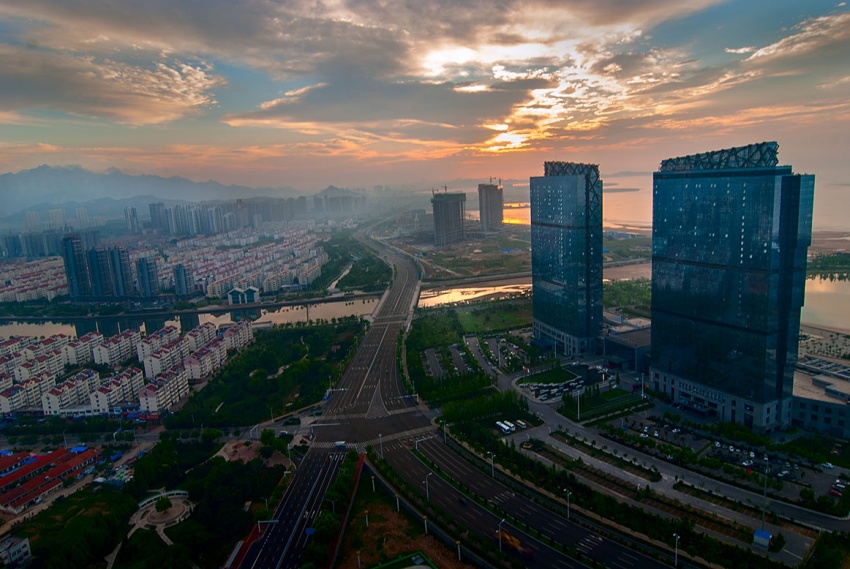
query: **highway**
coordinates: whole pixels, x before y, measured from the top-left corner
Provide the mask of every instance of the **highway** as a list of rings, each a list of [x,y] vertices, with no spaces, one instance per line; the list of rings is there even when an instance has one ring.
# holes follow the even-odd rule
[[[328,487],[336,477],[339,465],[345,457],[345,452],[309,453],[302,462],[295,477],[275,512],[273,520],[260,525],[265,526],[263,536],[253,544],[241,566],[247,568],[265,569],[270,567],[289,568],[301,567],[301,557],[309,539],[308,530],[321,510],[323,498]]]
[[[599,536],[517,495],[503,484],[472,467],[443,444],[434,426],[401,384],[397,362],[398,339],[412,315],[419,289],[418,272],[412,260],[360,237],[395,269],[395,278],[379,304],[374,319],[326,404],[323,416],[310,427],[313,437],[311,448],[294,478],[264,536],[253,545],[241,568],[296,567],[309,538],[305,531],[321,507],[323,494],[335,473],[342,456],[340,446],[362,450],[369,444],[381,453],[392,467],[413,485],[426,491],[425,478],[429,479],[429,496],[463,527],[497,545],[496,532],[502,519],[468,499],[436,475],[411,452],[410,447],[417,445],[426,456],[456,480],[460,480],[507,514],[561,544],[575,548],[591,559],[619,569],[658,567],[662,564]],[[521,557],[523,565],[531,567],[577,568],[585,566],[505,521],[501,528],[522,542],[522,553],[503,543],[505,553]]]

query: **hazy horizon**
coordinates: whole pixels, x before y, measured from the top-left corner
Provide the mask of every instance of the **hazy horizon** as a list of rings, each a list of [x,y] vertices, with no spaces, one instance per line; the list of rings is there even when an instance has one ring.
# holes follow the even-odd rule
[[[16,172],[42,165],[76,165],[100,173],[116,168],[130,175],[147,174],[264,188],[288,186],[310,192],[332,185],[343,187],[399,186],[421,192],[446,180],[526,179],[541,174],[544,160],[599,163],[603,180],[648,191],[652,175],[619,178],[619,173],[653,172],[662,159],[765,141],[778,140],[780,163],[816,175],[815,228],[850,227],[850,164],[844,156],[850,137],[850,12],[845,2],[707,0],[685,3],[668,0],[551,3],[547,0],[489,2],[392,4],[347,0],[319,6],[261,0],[211,0],[202,4],[164,1],[91,3],[54,0],[0,1],[0,126],[0,171]],[[647,211],[645,199],[635,206]]]

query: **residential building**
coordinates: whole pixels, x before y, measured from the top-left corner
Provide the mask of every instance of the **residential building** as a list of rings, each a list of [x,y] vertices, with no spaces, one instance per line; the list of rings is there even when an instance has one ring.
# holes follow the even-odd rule
[[[189,355],[188,342],[183,338],[179,338],[164,345],[149,356],[144,359],[143,363],[145,371],[145,377],[149,379],[153,378],[161,374],[165,370],[171,368],[176,365],[182,364],[183,359]]]
[[[465,240],[464,218],[466,197],[465,193],[444,193],[434,193],[431,202],[433,207],[435,238],[435,246],[440,247]]]
[[[144,378],[141,370],[137,368],[128,368],[119,374],[107,379],[101,386],[90,394],[90,403],[94,414],[110,414],[113,409],[121,404],[135,402],[144,385]]]
[[[98,332],[90,332],[75,340],[70,342],[62,348],[64,364],[74,366],[84,365],[93,361],[93,348],[103,343],[103,335]]]
[[[62,257],[64,262],[69,294],[72,299],[83,297],[88,297],[92,295],[92,286],[86,261],[86,257],[84,252],[82,239],[78,234],[69,235],[62,239]]]
[[[138,284],[138,291],[140,295],[145,298],[150,298],[160,295],[160,284],[157,266],[157,261],[155,257],[139,258],[136,263]]]
[[[194,280],[191,269],[182,263],[180,263],[174,266],[173,273],[175,292],[178,297],[187,297],[194,294]]]
[[[768,142],[664,160],[653,176],[652,334],[650,379],[654,388],[667,394],[675,401],[720,419],[767,432],[791,424],[793,378],[797,359],[801,307],[803,303],[807,252],[811,239],[814,176],[793,174],[791,166],[778,166],[778,143]]]
[[[99,386],[100,378],[98,372],[91,370],[84,370],[74,376],[56,385],[43,394],[41,398],[42,409],[45,415],[58,415],[69,409],[90,404],[90,394]]]
[[[501,228],[503,220],[503,189],[501,184],[478,184],[479,211],[481,228],[484,233],[491,233],[498,232]]]
[[[145,386],[139,397],[140,408],[142,412],[150,414],[159,414],[167,411],[189,393],[189,386],[187,373],[182,365],[177,365],[158,376],[155,381]]]
[[[188,343],[189,352],[195,352],[208,344],[216,338],[216,326],[209,322],[207,322],[193,329],[186,334],[185,338]]]
[[[117,367],[123,362],[132,357],[136,351],[136,347],[140,341],[140,334],[138,329],[131,329],[112,337],[93,349],[93,358],[95,363],[113,367]]]
[[[224,340],[220,338],[216,338],[183,360],[183,364],[186,370],[189,381],[198,381],[216,372],[224,363],[226,359],[226,352]]]
[[[135,207],[131,206],[127,206],[124,210],[126,228],[129,233],[134,234],[140,233],[141,227],[139,223],[137,211]]]
[[[10,568],[23,566],[29,563],[32,556],[28,538],[9,535],[5,535],[0,541],[0,561],[2,561],[4,567]]]
[[[535,342],[569,357],[599,351],[602,317],[602,184],[597,165],[565,162],[544,162],[544,176],[530,178],[532,263],[533,329]]]
[[[243,319],[238,322],[226,330],[223,335],[226,350],[239,350],[249,344],[253,339],[253,330],[251,321],[248,319]]]
[[[161,329],[148,335],[145,339],[141,340],[136,347],[138,362],[143,362],[155,352],[160,349],[163,345],[173,341],[179,338],[179,330],[173,326],[166,326]]]

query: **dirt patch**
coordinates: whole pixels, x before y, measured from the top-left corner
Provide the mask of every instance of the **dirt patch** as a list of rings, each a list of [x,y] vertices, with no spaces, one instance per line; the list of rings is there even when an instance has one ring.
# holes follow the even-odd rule
[[[448,547],[436,538],[423,535],[424,528],[412,528],[407,518],[399,514],[391,507],[383,505],[371,505],[369,512],[369,528],[365,528],[365,514],[361,512],[352,516],[347,528],[338,566],[342,569],[357,569],[357,551],[360,552],[361,565],[367,567],[388,561],[420,550],[442,569],[467,569],[475,566],[458,562],[456,549]]]
[[[222,451],[226,460],[231,461],[239,460],[246,463],[259,456],[260,443],[256,442],[251,442],[249,445],[244,442],[227,443]]]

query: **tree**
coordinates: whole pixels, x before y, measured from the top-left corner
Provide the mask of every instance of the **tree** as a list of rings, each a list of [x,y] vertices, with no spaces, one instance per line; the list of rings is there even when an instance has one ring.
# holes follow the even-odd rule
[[[156,500],[155,504],[155,508],[157,512],[162,513],[166,512],[172,507],[172,503],[170,499],[166,496],[162,496]]]
[[[276,436],[274,431],[270,429],[262,429],[260,436],[260,442],[265,446],[274,447],[275,443]]]

